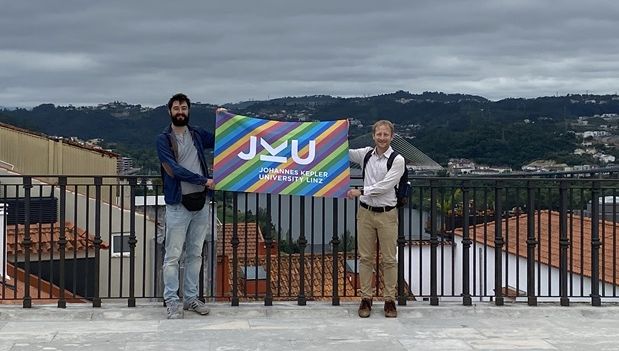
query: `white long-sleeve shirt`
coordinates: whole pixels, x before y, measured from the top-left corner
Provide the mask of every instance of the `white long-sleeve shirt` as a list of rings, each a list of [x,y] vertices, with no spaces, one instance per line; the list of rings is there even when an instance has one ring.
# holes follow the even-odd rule
[[[374,148],[370,147],[355,149],[349,150],[349,160],[358,164],[363,168],[363,161],[366,154],[370,151],[372,152],[365,169],[365,176],[363,182],[363,195],[360,196],[360,201],[370,206],[374,207],[395,206],[397,201],[394,189],[404,172],[405,166],[405,159],[399,154],[394,160],[391,169],[387,172],[387,161],[393,150],[390,146],[386,152],[379,156]]]

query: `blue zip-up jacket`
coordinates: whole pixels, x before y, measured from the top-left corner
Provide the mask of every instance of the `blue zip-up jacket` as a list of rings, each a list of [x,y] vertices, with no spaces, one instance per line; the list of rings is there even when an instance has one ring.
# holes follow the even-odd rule
[[[205,148],[214,148],[214,135],[202,128],[198,127],[193,127],[188,125],[189,132],[192,137],[195,148],[196,147],[204,176],[192,172],[181,166],[177,162],[178,150],[171,126],[166,127],[162,133],[157,138],[157,151],[159,159],[161,163],[161,173],[163,184],[164,195],[166,204],[180,204],[182,199],[181,181],[203,186],[207,182],[209,175],[204,152]]]

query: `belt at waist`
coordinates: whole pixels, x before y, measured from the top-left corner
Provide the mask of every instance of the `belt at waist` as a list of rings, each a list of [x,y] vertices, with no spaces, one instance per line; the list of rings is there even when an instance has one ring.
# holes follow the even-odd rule
[[[360,202],[361,207],[365,208],[373,212],[380,212],[378,213],[387,212],[392,210],[396,207],[395,206],[391,206],[377,207],[370,206],[362,202]]]

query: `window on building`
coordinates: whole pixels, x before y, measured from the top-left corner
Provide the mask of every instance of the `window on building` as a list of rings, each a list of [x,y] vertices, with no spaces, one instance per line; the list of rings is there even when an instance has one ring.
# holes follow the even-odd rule
[[[113,257],[129,257],[129,233],[115,233],[111,233],[111,253]]]

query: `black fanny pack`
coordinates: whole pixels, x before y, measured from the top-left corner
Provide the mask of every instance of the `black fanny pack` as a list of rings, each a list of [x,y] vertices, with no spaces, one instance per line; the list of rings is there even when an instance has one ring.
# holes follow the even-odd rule
[[[182,196],[182,203],[185,208],[190,211],[200,211],[204,207],[206,200],[206,189],[205,191],[186,194]]]

